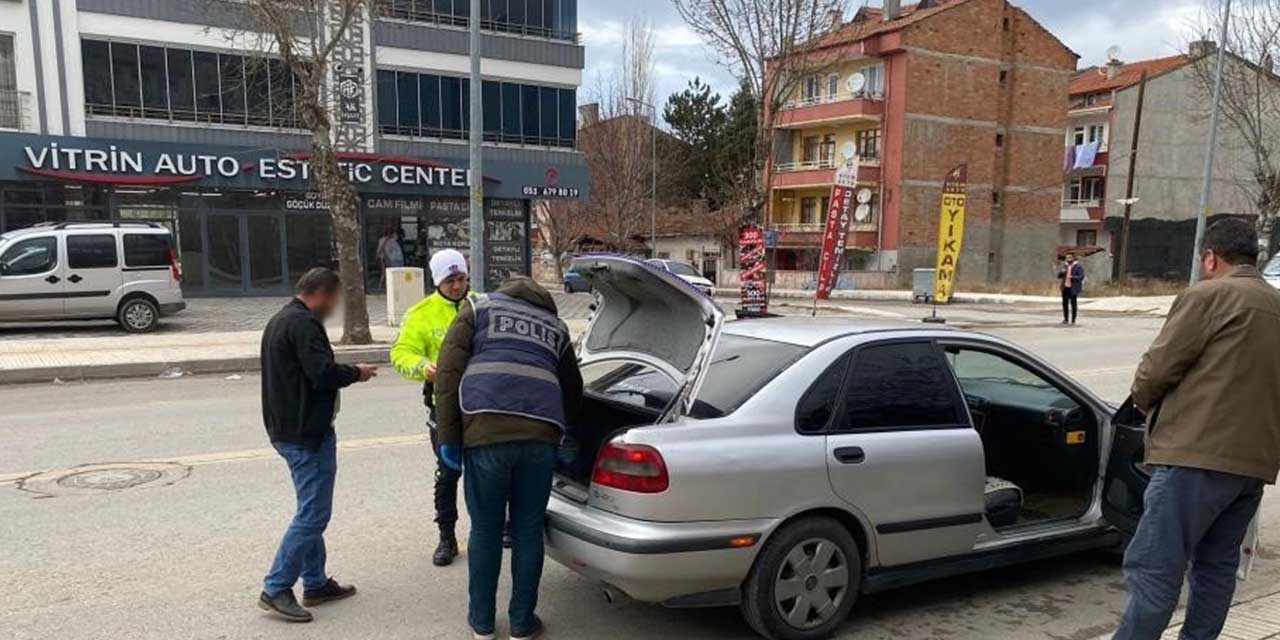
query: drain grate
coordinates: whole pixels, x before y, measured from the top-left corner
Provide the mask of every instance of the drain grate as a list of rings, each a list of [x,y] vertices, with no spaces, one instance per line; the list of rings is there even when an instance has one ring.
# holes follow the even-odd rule
[[[26,478],[18,484],[18,489],[48,497],[70,495],[95,495],[137,488],[146,488],[170,485],[188,476],[191,468],[177,463],[157,462],[141,463],[84,465],[77,468],[49,471]]]

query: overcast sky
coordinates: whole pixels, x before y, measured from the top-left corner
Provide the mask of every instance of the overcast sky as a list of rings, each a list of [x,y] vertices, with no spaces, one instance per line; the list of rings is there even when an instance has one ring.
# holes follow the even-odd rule
[[[1114,45],[1121,47],[1121,59],[1128,61],[1176,54],[1188,39],[1189,25],[1197,20],[1203,0],[1013,0],[1081,55],[1080,68],[1103,62],[1108,48]],[[671,94],[684,88],[690,79],[698,75],[727,96],[735,86],[732,76],[718,64],[713,53],[685,25],[669,0],[580,0],[579,5],[579,25],[583,34],[587,60],[580,102],[590,101],[599,83],[596,78],[609,75],[618,63],[625,24],[634,15],[650,20],[656,28],[656,47],[657,96],[660,104]],[[853,7],[863,4],[879,5],[881,0],[850,0]]]

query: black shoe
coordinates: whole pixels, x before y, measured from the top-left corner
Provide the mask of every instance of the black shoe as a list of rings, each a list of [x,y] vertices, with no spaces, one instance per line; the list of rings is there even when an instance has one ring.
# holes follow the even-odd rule
[[[313,620],[312,614],[299,605],[291,588],[282,592],[274,597],[269,597],[265,592],[261,593],[258,603],[259,608],[276,614],[286,620],[292,622],[309,622]]]
[[[535,615],[533,627],[531,629],[523,631],[512,630],[511,636],[511,640],[536,640],[542,637],[545,631],[544,626],[540,618]]]
[[[330,577],[323,586],[314,590],[304,590],[302,604],[307,607],[311,607],[328,602],[347,598],[356,594],[357,590],[354,585],[341,585]]]
[[[442,567],[450,565],[459,554],[458,544],[455,535],[450,533],[442,533],[439,544],[433,554],[432,561],[435,566]]]

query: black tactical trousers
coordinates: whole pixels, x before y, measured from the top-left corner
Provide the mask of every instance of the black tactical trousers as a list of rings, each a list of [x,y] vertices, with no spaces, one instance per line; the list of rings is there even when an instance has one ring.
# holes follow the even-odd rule
[[[438,438],[435,426],[434,408],[429,408],[428,413],[428,430],[433,451],[437,462],[434,483],[434,499],[435,521],[442,533],[453,534],[458,518],[458,484],[461,477],[461,473],[446,466],[440,457]]]

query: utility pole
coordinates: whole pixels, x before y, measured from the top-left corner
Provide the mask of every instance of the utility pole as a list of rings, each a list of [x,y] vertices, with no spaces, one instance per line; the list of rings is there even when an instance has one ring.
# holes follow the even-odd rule
[[[657,258],[656,231],[656,219],[657,203],[656,196],[657,174],[657,113],[654,105],[634,97],[625,97],[627,101],[649,109],[651,113],[651,132],[652,136],[651,151],[652,172],[651,177],[651,231],[650,236],[651,258]]]
[[[1127,281],[1131,219],[1131,213],[1134,195],[1136,166],[1147,82],[1148,72],[1144,69],[1141,75],[1138,92],[1137,103],[1130,153],[1122,228],[1120,257],[1119,264],[1119,280],[1122,284]]]
[[[1225,0],[1224,9],[1217,53],[1213,94],[1211,108],[1208,143],[1205,152],[1205,162],[1200,207],[1197,218],[1196,233],[1192,258],[1190,283],[1194,284],[1200,280],[1201,272],[1201,260],[1207,215],[1210,204],[1214,162],[1226,52],[1228,44],[1228,32],[1230,24],[1231,0]]]
[[[469,94],[470,98],[469,157],[470,208],[469,213],[469,236],[471,267],[471,285],[474,290],[482,293],[486,291],[487,272],[484,251],[485,228],[484,215],[484,181],[482,151],[483,133],[482,79],[481,70],[481,0],[470,0],[469,44],[470,66]]]

